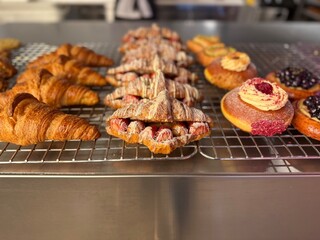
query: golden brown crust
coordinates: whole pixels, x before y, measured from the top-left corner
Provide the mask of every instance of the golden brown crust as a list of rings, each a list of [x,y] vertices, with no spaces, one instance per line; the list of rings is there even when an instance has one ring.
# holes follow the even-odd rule
[[[87,67],[80,63],[76,60],[64,55],[60,55],[56,56],[54,54],[50,62],[46,63],[40,66],[32,67],[28,67],[31,68],[45,69],[50,72],[55,76],[59,78],[64,78],[69,80],[70,82],[89,86],[103,86],[107,84],[106,79],[97,72],[88,67]],[[51,58],[49,54],[49,58]]]
[[[68,44],[61,44],[56,51],[57,56],[58,55],[65,55],[77,60],[78,61],[87,66],[98,67],[105,67],[113,65],[113,60],[105,56],[96,53],[92,50],[83,46],[74,45]]]
[[[194,53],[196,53],[200,52],[203,48],[203,47],[191,39],[192,40],[187,40],[186,45],[188,50],[189,50]]]
[[[97,93],[84,86],[72,83],[65,79],[54,77],[49,71],[42,69],[29,69],[22,73],[17,80],[17,84],[13,87],[13,91],[17,93],[27,92],[31,94],[39,100],[50,105],[58,108],[62,106],[79,105],[87,105],[89,106],[97,104],[99,102],[99,98]]]
[[[121,99],[127,95],[131,95],[143,98],[151,99],[155,97],[162,91],[166,89],[168,90],[170,96],[180,100],[187,104],[188,106],[192,106],[203,99],[203,95],[194,87],[188,84],[183,84],[170,80],[166,80],[161,72],[157,72],[154,77],[140,77],[133,81],[129,82],[127,86],[117,88],[111,93],[106,96],[104,100],[105,105],[114,108],[120,108],[130,104],[131,103]]]
[[[133,143],[141,143],[147,146],[152,152],[157,153],[168,154],[175,149],[192,141],[196,141],[210,134],[210,129],[213,125],[211,118],[210,118],[198,109],[190,108],[181,102],[170,97],[167,91],[161,91],[156,99],[141,101],[136,104],[131,104],[114,112],[106,121],[106,131],[110,134],[118,137],[128,142]],[[161,141],[157,138],[156,130],[154,128],[160,129],[162,125],[171,128],[180,123],[184,124],[188,123],[192,125],[188,131],[187,126],[183,127],[185,130],[183,134],[175,135],[169,139]],[[136,122],[143,122],[144,127],[139,130],[137,142],[137,134],[128,134],[127,127],[129,126],[129,122]],[[169,129],[168,134],[174,134]],[[190,130],[192,128],[195,130]]]
[[[31,62],[26,66],[29,68],[36,67],[41,65],[53,62],[61,55],[64,55],[71,58],[76,60],[82,64],[86,66],[99,67],[109,66],[113,65],[113,60],[109,58],[102,55],[96,53],[92,50],[82,46],[73,45],[69,44],[62,44],[54,51],[50,53],[42,55],[37,58]]]
[[[278,110],[272,111],[263,111],[258,109],[253,106],[248,104],[241,100],[238,94],[240,88],[235,88],[229,92],[222,98],[221,103],[221,110],[223,114],[226,118],[228,120],[234,125],[244,131],[248,132],[252,132],[252,125],[262,120],[271,122],[276,121],[283,121],[284,125],[287,126],[290,124],[293,117],[294,111],[292,106],[289,100],[284,107]]]
[[[9,51],[16,48],[20,47],[21,43],[18,39],[12,38],[0,38],[0,51],[5,51],[9,50]]]
[[[220,43],[220,38],[216,36],[210,36],[198,35],[191,39],[186,42],[187,47],[191,52],[196,53],[197,53],[203,50],[205,48],[214,45],[224,46],[224,44],[222,43]]]
[[[137,133],[130,133],[117,130],[119,129],[115,129],[111,126],[109,125],[105,127],[108,134],[119,138],[127,142],[132,144],[140,142],[139,141],[139,134]]]
[[[275,83],[287,92],[289,96],[289,98],[297,100],[298,99],[303,99],[313,95],[317,92],[320,91],[320,84],[318,84],[307,90],[305,89],[299,88],[287,87],[284,83],[283,85],[277,77],[276,78],[275,72],[270,72],[266,77],[266,79],[270,81]]]
[[[192,141],[196,141],[194,135],[188,134],[181,136],[175,137],[169,141],[163,142],[159,142],[155,140],[152,136],[152,131],[151,127],[147,127],[139,137],[139,143],[143,144],[148,147],[151,152],[158,154],[169,154],[174,150],[179,147],[181,147]]]
[[[200,64],[205,67],[215,60],[224,56],[231,52],[235,51],[235,49],[233,48],[222,46],[217,45],[213,45],[205,48],[201,51],[197,53],[197,59]]]
[[[9,55],[3,54],[2,58],[1,56],[0,59],[0,79],[8,79],[14,76],[17,72],[16,68],[13,66],[9,57]]]
[[[34,144],[48,140],[59,140],[59,141],[76,139],[85,140],[94,140],[101,136],[96,126],[91,125],[85,120],[75,116],[64,113],[39,101],[31,95],[26,93],[18,94],[12,91],[8,91],[0,96],[1,103],[0,120],[1,129],[0,134],[0,141],[10,142],[15,144],[24,145]]]
[[[292,121],[292,124],[298,131],[307,136],[320,141],[320,123],[305,115],[301,110],[299,106],[299,104],[305,99],[301,99],[293,102],[295,113],[294,117]]]
[[[231,71],[223,68],[220,63],[221,59],[219,58],[211,63],[210,65],[206,67],[204,73],[205,77],[211,84],[215,85],[220,88],[228,90],[231,90],[237,87],[241,86],[242,83],[249,79],[253,78],[257,76],[257,71],[255,65],[252,63],[250,63],[246,70],[241,72]]]

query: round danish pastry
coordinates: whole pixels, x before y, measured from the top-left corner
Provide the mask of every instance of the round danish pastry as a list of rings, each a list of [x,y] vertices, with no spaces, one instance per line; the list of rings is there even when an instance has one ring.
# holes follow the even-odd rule
[[[242,86],[232,90],[225,95],[221,101],[221,110],[226,119],[230,121],[234,125],[244,131],[256,135],[272,136],[284,132],[288,126],[290,124],[294,114],[293,106],[288,100],[288,96],[286,92],[278,86],[261,78],[248,79]]]
[[[196,57],[198,61],[201,65],[205,67],[209,65],[210,63],[216,59],[224,56],[232,52],[233,52],[237,51],[233,48],[224,46],[224,44],[222,45],[215,44],[206,48],[202,51],[197,53],[197,55]]]
[[[235,88],[240,86],[247,80],[253,78],[257,76],[257,71],[255,65],[251,62],[250,58],[247,54],[240,52],[233,52],[225,56],[214,61],[208,66],[205,69],[204,74],[207,80],[211,83],[219,87],[227,90],[231,90]]]
[[[308,70],[304,68],[298,67],[288,67],[281,70],[274,72],[269,73],[266,77],[267,80],[274,82],[277,84],[287,92],[290,98],[295,99],[303,99],[313,95],[320,90],[320,78],[316,76]]]
[[[198,35],[191,39],[186,42],[187,47],[191,52],[196,53],[201,51],[205,48],[212,45],[217,44],[222,44],[224,43],[220,43],[220,38],[217,36],[199,35]]]
[[[305,99],[302,99],[294,101],[293,105],[294,107],[295,113],[294,117],[292,121],[292,124],[298,131],[307,136],[320,141],[320,96],[310,96]]]

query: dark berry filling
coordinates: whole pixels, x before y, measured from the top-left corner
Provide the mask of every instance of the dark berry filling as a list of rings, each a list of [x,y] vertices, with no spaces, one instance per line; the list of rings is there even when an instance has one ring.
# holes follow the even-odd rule
[[[280,79],[280,82],[284,84],[289,87],[300,87],[304,89],[309,89],[320,82],[318,77],[312,74],[311,72],[304,68],[296,67],[288,67],[286,68],[281,70],[277,72],[276,73],[276,77]]]
[[[310,96],[304,100],[303,104],[306,106],[307,106],[309,112],[312,118],[313,117],[314,117],[320,120],[320,96]]]
[[[266,82],[262,82],[255,85],[255,87],[256,89],[265,94],[269,94],[268,95],[273,93],[273,89],[272,85]]]

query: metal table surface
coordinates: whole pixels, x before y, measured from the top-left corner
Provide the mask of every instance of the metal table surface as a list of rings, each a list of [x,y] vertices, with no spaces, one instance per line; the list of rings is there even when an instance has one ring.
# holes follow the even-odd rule
[[[164,161],[111,161],[72,163],[0,164],[0,212],[0,239],[167,239],[317,239],[320,231],[317,225],[317,214],[319,210],[320,191],[318,191],[320,164],[318,159],[262,160],[212,160],[198,154],[189,159]],[[258,23],[252,24],[185,21],[187,22],[161,22],[160,25],[168,26],[179,32],[185,40],[197,34],[218,34],[227,44],[266,43],[294,44],[299,42],[320,44],[320,25],[316,23]],[[119,42],[121,37],[127,30],[143,25],[149,25],[151,22],[122,22],[110,24],[91,21],[93,22],[66,22],[54,24],[0,24],[0,37],[16,37],[25,44],[37,42],[55,45],[66,42],[74,43],[85,42]]]

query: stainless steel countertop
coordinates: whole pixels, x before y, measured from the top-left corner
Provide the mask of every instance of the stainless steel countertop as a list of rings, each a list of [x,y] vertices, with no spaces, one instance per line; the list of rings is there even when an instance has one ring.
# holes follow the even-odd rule
[[[247,161],[220,161],[195,157],[184,161],[144,161],[85,163],[75,163],[5,164],[0,166],[0,213],[0,239],[11,240],[66,239],[70,240],[129,239],[161,239],[172,240],[179,239],[233,239],[318,239],[320,234],[317,215],[319,208],[319,180],[320,162],[316,160],[294,160],[279,163],[271,160]],[[262,23],[257,24],[221,23],[212,21],[194,22],[161,22],[183,34],[186,39],[198,34],[218,34],[228,43],[249,42],[292,43],[300,42],[320,43],[319,23]],[[49,44],[91,42],[119,41],[121,36],[130,29],[150,22],[123,22],[111,24],[104,22],[67,22],[55,24],[8,24],[0,25],[0,37],[16,37],[25,43],[44,42]],[[267,172],[275,166],[279,167],[277,171]],[[288,172],[289,166],[295,168]]]

